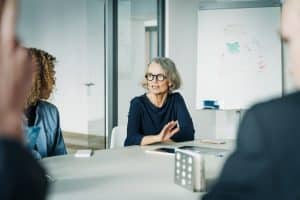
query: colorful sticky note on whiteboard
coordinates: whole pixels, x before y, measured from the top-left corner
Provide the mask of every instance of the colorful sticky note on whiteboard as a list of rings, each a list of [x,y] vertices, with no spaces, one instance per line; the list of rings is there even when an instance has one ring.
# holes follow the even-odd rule
[[[230,43],[231,42],[227,43],[226,44],[228,50],[231,54],[235,54],[240,53],[240,46],[239,42],[234,42]]]

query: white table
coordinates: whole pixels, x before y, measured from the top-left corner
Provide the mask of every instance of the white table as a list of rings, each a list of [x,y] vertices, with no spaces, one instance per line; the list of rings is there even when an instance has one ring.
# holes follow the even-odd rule
[[[148,200],[161,199],[165,200],[200,199],[201,193],[195,193],[174,184],[174,156],[170,155],[160,155],[147,153],[144,149],[154,148],[154,146],[143,147],[133,146],[134,147],[96,151],[92,157],[88,158],[76,158],[72,155],[48,158],[44,159],[42,163],[48,170],[51,175],[55,180],[52,185],[52,188],[49,195],[49,200],[86,200],[97,199],[112,200],[116,199],[129,200]],[[205,157],[206,177],[208,179],[216,178],[225,159],[211,155]],[[226,149],[232,150],[233,144],[221,145],[212,145],[202,144],[198,142],[175,144],[178,145],[195,145],[207,147]]]

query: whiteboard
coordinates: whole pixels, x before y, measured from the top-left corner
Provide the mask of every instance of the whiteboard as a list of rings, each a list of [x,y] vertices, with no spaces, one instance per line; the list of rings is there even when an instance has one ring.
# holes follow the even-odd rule
[[[280,22],[280,7],[266,7],[261,8],[226,9],[222,10],[198,10],[198,41],[197,74],[196,109],[203,109],[203,100],[216,100],[219,104],[221,109],[245,109],[256,102],[268,99],[282,94],[282,66],[281,43],[278,33]]]

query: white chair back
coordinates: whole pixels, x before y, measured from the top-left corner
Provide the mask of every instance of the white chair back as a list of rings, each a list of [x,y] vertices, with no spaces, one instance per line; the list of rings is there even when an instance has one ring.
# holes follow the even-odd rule
[[[114,127],[112,131],[111,136],[110,148],[113,148],[124,147],[124,143],[126,138],[127,132],[126,128],[127,128],[126,126],[122,125],[123,126],[118,126]]]

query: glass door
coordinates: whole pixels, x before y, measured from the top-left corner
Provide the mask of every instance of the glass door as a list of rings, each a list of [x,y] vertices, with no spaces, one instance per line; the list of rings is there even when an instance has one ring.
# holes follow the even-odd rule
[[[105,66],[104,51],[105,47],[104,38],[105,0],[27,0],[21,2],[21,20],[18,27],[20,37],[28,47],[33,47],[45,50],[57,58],[56,71],[56,87],[49,101],[57,106],[60,114],[60,120],[65,142],[68,148],[68,152],[72,153],[78,149],[88,148],[97,149],[104,149],[105,139],[104,123],[105,119],[104,89],[105,81]]]
[[[145,92],[141,85],[142,79],[143,81],[145,69],[151,58],[158,56],[157,35],[158,31],[157,24],[157,0],[118,0],[118,126],[126,126],[130,100],[134,97],[142,94]]]

